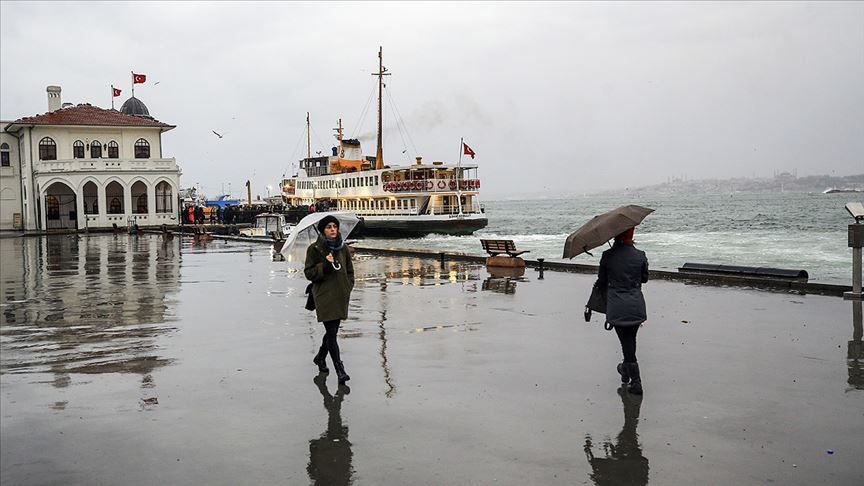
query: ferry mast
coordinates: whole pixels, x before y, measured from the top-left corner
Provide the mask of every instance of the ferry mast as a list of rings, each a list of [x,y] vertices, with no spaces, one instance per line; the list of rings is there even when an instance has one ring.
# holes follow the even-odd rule
[[[383,76],[390,75],[387,70],[383,65],[383,50],[381,46],[379,46],[379,71],[371,75],[379,77],[378,109],[377,132],[376,170],[384,169],[382,134],[382,103],[383,81]]]

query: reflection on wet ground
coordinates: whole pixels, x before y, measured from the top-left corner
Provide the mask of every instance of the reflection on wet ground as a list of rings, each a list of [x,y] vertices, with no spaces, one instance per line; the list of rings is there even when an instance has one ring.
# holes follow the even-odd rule
[[[862,336],[864,336],[864,326],[862,326],[862,301],[852,302],[853,312],[853,339],[848,342],[847,364],[848,366],[848,384],[853,388],[857,390],[864,390],[864,358],[864,343],[862,343]]]
[[[309,463],[307,467],[308,474],[312,484],[316,486],[342,486],[352,484],[352,457],[351,444],[348,439],[348,426],[343,424],[341,413],[342,402],[346,394],[350,393],[350,388],[346,385],[338,385],[336,395],[331,395],[326,384],[326,375],[320,374],[313,379],[323,399],[325,409],[328,417],[326,430],[319,437],[309,441]]]
[[[604,457],[597,457],[594,453],[594,444],[590,434],[586,436],[584,450],[592,471],[590,478],[598,486],[643,486],[648,484],[649,474],[649,466],[648,459],[643,455],[637,432],[638,421],[643,397],[629,394],[623,386],[616,390],[622,401],[624,414],[624,424],[615,441],[606,441],[600,446]]]
[[[154,338],[172,331],[171,302],[179,287],[180,254],[176,245],[164,245],[154,238],[130,239],[124,235],[87,238],[73,235],[43,239],[31,238],[4,241],[2,256],[2,326],[3,352],[0,358],[0,373],[26,373],[50,371],[55,374],[54,386],[66,386],[68,373],[98,373],[125,372],[143,374],[170,363],[172,359],[161,357]]]
[[[864,452],[861,304],[852,304],[850,341],[848,303],[836,298],[690,286],[672,282],[650,282],[646,287],[650,319],[638,338],[646,395],[639,399],[617,391],[618,341],[596,322],[586,324],[580,314],[594,277],[530,270],[508,275],[476,265],[405,257],[355,255],[357,283],[341,333],[343,358],[352,377],[351,394],[330,375],[315,376],[312,362],[324,329],[303,306],[305,284],[300,269],[265,245],[140,235],[0,239],[0,425],[0,481],[4,484],[640,484],[861,484],[864,479],[856,461]]]

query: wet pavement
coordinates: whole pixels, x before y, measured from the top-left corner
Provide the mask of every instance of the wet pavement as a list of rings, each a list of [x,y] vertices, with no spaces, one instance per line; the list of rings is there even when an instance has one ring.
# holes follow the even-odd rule
[[[187,239],[164,242],[157,236],[72,236],[0,239],[0,294],[0,483],[21,485],[350,484],[595,484],[599,485],[688,484],[864,484],[864,365],[860,306],[839,298],[653,281],[645,286],[650,319],[639,333],[639,355],[646,392],[641,399],[620,392],[615,368],[620,352],[614,333],[604,331],[598,319],[585,324],[581,310],[593,282],[592,276],[527,270],[523,276],[491,276],[483,266],[404,257],[358,256],[351,315],[341,331],[341,345],[351,387],[337,387],[335,375],[318,376],[311,361],[324,330],[303,307],[305,282],[292,263],[274,260],[271,250],[264,245],[219,241],[196,244]]]

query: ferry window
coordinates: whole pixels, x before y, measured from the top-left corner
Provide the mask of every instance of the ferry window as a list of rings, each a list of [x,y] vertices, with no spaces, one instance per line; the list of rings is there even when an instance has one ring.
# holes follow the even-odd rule
[[[379,185],[379,176],[375,175],[377,176],[374,176],[374,185],[377,186]]]
[[[73,158],[84,158],[85,146],[83,142],[77,139],[73,144]]]
[[[95,140],[90,143],[90,154],[91,158],[102,158],[102,144],[97,140]]]
[[[39,141],[39,160],[57,160],[56,144],[53,139],[49,137],[45,137]]]

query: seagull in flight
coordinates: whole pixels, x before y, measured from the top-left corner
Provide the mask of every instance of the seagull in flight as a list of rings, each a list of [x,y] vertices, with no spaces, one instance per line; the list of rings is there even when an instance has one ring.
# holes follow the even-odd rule
[[[222,139],[224,136],[224,134],[221,134],[215,131],[216,130],[210,130],[220,139]],[[227,135],[227,132],[226,133]]]

